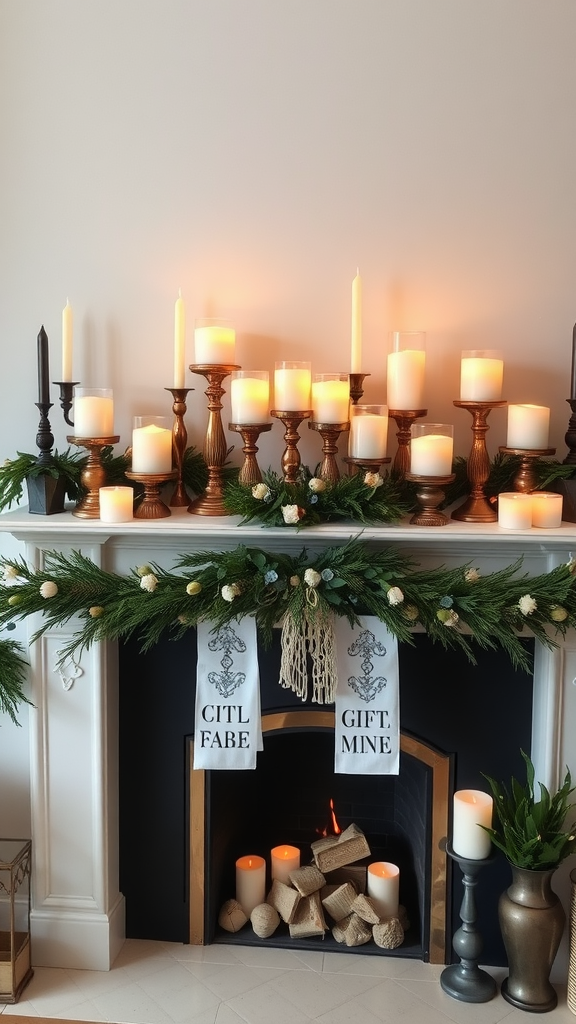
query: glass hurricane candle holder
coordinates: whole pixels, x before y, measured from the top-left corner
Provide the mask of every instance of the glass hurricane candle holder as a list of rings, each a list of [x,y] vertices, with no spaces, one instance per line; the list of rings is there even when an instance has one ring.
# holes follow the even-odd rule
[[[231,321],[225,318],[205,317],[196,319],[194,334],[195,356],[195,365],[230,365],[235,363],[235,342],[236,336]]]
[[[74,418],[74,436],[79,439],[84,438],[94,439],[111,437],[114,433],[114,418],[113,395],[112,389],[106,388],[95,388],[75,387],[74,392],[73,412]]]
[[[471,402],[496,402],[501,399],[503,378],[503,361],[501,352],[497,350],[485,349],[487,350],[471,350],[463,351],[461,361],[460,401]]]
[[[269,421],[270,398],[269,375],[268,370],[246,370],[240,369],[232,372],[230,388],[231,412],[231,422],[240,425],[247,424],[252,425],[263,424]]]
[[[132,459],[131,470],[136,476],[164,474],[172,472],[172,431],[167,417],[152,415],[134,416],[132,438]]]
[[[388,419],[388,409],[386,405],[381,404],[361,405],[357,404],[350,408],[350,428],[348,452],[349,457],[356,460],[366,460],[383,462],[386,457],[387,449]]]
[[[307,412],[308,417],[311,413],[311,363],[307,361],[286,360],[275,363],[274,382],[274,407],[276,412],[291,413]]]
[[[391,338],[391,350],[387,359],[387,402],[389,410],[406,411],[422,410],[423,405],[425,362],[425,347],[426,333],[421,331],[393,331]]]
[[[349,420],[350,390],[349,375],[344,373],[313,374],[312,385],[312,419],[314,423],[331,424],[340,424],[345,423]]]
[[[410,472],[411,476],[432,477],[440,477],[444,478],[452,473],[453,449],[453,428],[452,424],[430,423],[413,424],[411,430],[410,457]]]

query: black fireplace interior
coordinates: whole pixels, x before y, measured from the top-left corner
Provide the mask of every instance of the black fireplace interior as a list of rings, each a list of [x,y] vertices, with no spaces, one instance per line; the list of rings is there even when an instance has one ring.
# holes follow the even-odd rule
[[[333,775],[333,733],[298,729],[268,736],[255,772],[212,772],[208,774],[208,799],[207,942],[218,938],[216,919],[220,903],[234,895],[234,861],[238,855],[268,851],[280,843],[294,843],[305,851],[328,820],[328,801],[332,797],[341,828],[354,821],[365,831],[374,859],[392,860],[401,866],[401,900],[409,911],[412,927],[400,955],[426,956],[426,903],[422,890],[428,883],[416,835],[405,830],[405,795],[393,777]],[[127,936],[188,942],[188,744],[193,735],[196,647],[194,630],[180,641],[164,640],[143,656],[134,641],[120,646],[120,887],[126,898]],[[454,788],[487,788],[481,772],[506,780],[513,774],[524,778],[520,749],[531,750],[532,676],[513,670],[506,653],[476,649],[477,665],[473,667],[460,651],[446,651],[422,635],[414,635],[414,645],[400,645],[400,689],[401,729],[453,757]],[[480,874],[477,892],[478,925],[484,941],[483,962],[496,965],[506,963],[497,920],[497,900],[510,881],[509,868],[501,855]],[[259,651],[263,713],[288,710],[322,711],[318,705],[306,704],[278,684],[279,636],[271,649]],[[425,767],[407,768],[413,758],[402,755],[401,769],[406,793],[415,787],[425,833],[431,808],[419,796],[430,788]],[[462,900],[461,874],[455,866],[449,892],[449,937],[460,924],[458,911]],[[307,948],[315,940],[302,940]]]

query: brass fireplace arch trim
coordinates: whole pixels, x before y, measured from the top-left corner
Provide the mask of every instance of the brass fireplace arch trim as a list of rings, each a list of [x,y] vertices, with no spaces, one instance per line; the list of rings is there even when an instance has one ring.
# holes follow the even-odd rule
[[[446,934],[446,904],[447,858],[439,843],[448,835],[448,809],[450,774],[450,759],[414,737],[401,733],[400,750],[427,764],[432,769],[432,815],[430,913],[430,962],[440,964],[447,963]],[[204,770],[193,770],[193,742],[189,743],[190,812],[190,945],[204,945],[204,911],[205,883],[204,879],[206,778]],[[289,729],[320,729],[335,730],[335,714],[331,711],[287,711],[262,715],[262,733],[266,733]]]

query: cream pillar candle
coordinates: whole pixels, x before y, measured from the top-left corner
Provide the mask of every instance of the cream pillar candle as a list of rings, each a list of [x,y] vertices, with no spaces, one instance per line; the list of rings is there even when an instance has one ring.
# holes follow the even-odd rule
[[[235,330],[226,321],[212,318],[204,318],[197,321],[194,332],[195,348],[195,362],[200,365],[229,364],[234,364],[235,354]]]
[[[265,902],[266,890],[266,866],[264,858],[256,855],[246,855],[236,860],[236,900],[242,907],[245,913],[249,917],[253,909],[260,904]]]
[[[283,845],[271,849],[271,876],[272,880],[277,880],[290,885],[289,874],[300,867],[300,850],[294,846],[288,845]]]
[[[493,800],[491,796],[483,791],[471,790],[461,790],[454,793],[453,810],[453,826],[452,847],[454,852],[461,857],[473,860],[481,860],[489,856],[491,849],[491,839],[481,826],[491,827],[492,823]]]
[[[113,523],[126,522],[132,520],[133,516],[133,510],[134,492],[131,486],[106,486],[99,489],[99,499],[100,519],[102,522]]]
[[[174,319],[174,388],[185,388],[185,307],[180,290],[175,304]]]
[[[461,366],[460,400],[477,402],[484,401],[499,401],[501,397],[503,376],[503,361],[499,353],[493,350],[471,350],[462,353]]]
[[[360,373],[362,362],[362,284],[358,269],[352,284],[352,311],[351,334],[351,373]]]
[[[72,382],[73,352],[73,313],[68,298],[66,304],[62,312],[62,367],[61,382]]]
[[[311,410],[311,366],[310,362],[290,361],[276,362],[274,381],[274,407],[276,411],[296,412]]]
[[[532,525],[532,495],[519,492],[503,492],[498,495],[498,526],[507,529],[530,529]]]
[[[153,422],[147,422],[150,417],[135,417],[132,439],[132,472],[136,474],[149,475],[169,473],[172,468],[172,431],[163,425],[165,417],[153,418]]]
[[[387,406],[383,405],[366,406],[352,405],[350,409],[349,457],[353,458],[370,460],[385,459],[387,450],[388,416]]]
[[[532,527],[543,528],[557,528],[561,526],[562,518],[563,499],[562,495],[552,492],[532,492],[531,497],[532,521]]]
[[[345,423],[349,420],[350,388],[348,375],[328,374],[320,374],[314,376],[312,384],[312,400],[313,420],[318,423],[334,424]]]
[[[529,450],[542,450],[548,447],[550,408],[529,404],[508,406],[508,425],[506,446],[509,448]]]
[[[392,335],[392,349],[387,358],[387,404],[389,409],[403,411],[423,409],[425,362],[425,333],[394,331]]]
[[[268,371],[246,371],[240,370],[233,373],[230,386],[231,406],[231,422],[237,424],[261,424],[269,421],[269,376]]]
[[[412,475],[436,477],[445,477],[450,475],[452,471],[453,447],[453,437],[446,434],[433,432],[412,437],[410,444],[410,471]]]
[[[108,389],[96,389],[76,388],[74,392],[74,435],[79,438],[106,438],[114,435],[114,415],[112,391]]]
[[[374,902],[379,913],[382,918],[398,917],[399,903],[399,867],[389,862],[375,862],[368,865],[367,876],[367,892]]]

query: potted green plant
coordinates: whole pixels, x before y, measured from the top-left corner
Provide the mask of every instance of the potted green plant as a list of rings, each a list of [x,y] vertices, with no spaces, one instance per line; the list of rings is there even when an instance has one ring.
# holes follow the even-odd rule
[[[553,794],[540,782],[538,800],[534,790],[535,770],[531,759],[521,750],[526,768],[526,782],[524,786],[513,777],[509,787],[486,775],[494,800],[495,820],[492,828],[487,829],[495,846],[504,852],[512,871],[512,884],[499,900],[499,920],[509,965],[509,975],[502,985],[502,996],[516,1007],[534,1012],[545,1012],[557,1005],[557,994],[548,979],[564,928],[565,912],[551,885],[551,879],[558,865],[576,850],[576,822],[568,823],[569,816],[575,804],[569,800],[574,789],[568,768],[562,786]]]

